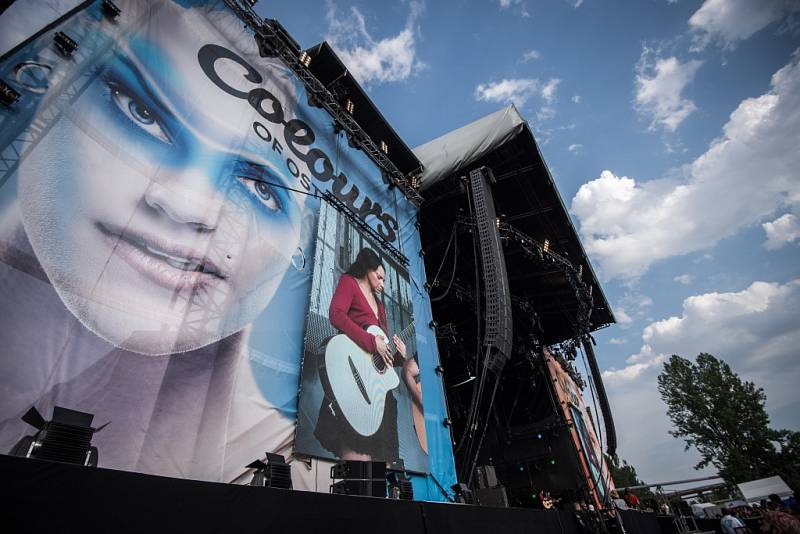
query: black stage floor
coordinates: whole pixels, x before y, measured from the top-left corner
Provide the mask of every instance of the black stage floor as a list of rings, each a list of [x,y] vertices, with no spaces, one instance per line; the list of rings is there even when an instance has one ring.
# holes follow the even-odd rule
[[[12,533],[130,532],[253,533],[376,533],[497,534],[504,533],[580,534],[580,529],[571,512],[522,509],[507,509],[335,495],[194,481],[11,457],[0,454],[0,482],[2,489],[2,531]]]

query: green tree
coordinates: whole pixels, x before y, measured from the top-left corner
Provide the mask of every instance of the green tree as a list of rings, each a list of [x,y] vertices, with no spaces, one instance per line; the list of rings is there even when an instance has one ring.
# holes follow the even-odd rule
[[[741,482],[780,474],[792,488],[798,488],[798,457],[796,453],[800,448],[800,433],[770,428],[768,416],[764,407],[766,393],[751,382],[744,381],[723,361],[708,353],[700,353],[694,363],[677,355],[670,357],[658,379],[658,388],[674,427],[670,434],[686,441],[686,448],[695,447],[702,457],[695,470],[712,464],[727,482]]]
[[[623,459],[621,465],[619,460],[616,456],[610,457],[606,456],[610,469],[610,473],[615,487],[622,488],[646,484],[638,478],[635,467]],[[647,487],[643,489],[631,490],[641,501],[655,496]]]

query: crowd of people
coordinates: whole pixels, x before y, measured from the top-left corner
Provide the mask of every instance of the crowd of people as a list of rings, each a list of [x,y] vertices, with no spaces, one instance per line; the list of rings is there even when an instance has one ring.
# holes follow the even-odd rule
[[[758,531],[771,534],[800,534],[800,507],[793,496],[785,500],[781,499],[777,494],[771,494],[768,499],[764,499],[756,506],[745,505],[734,508],[723,508],[720,523],[721,528],[724,534],[739,534]]]
[[[720,528],[723,534],[742,534],[762,532],[768,534],[800,534],[800,506],[793,496],[785,500],[776,494],[772,494],[766,499],[755,505],[744,504],[740,506],[722,508],[721,514],[717,516],[720,522]],[[654,499],[640,499],[626,488],[620,496],[615,489],[611,493],[612,500],[615,508],[621,510],[637,510],[647,512],[655,512],[665,516],[673,513],[668,503],[664,502],[660,503]]]

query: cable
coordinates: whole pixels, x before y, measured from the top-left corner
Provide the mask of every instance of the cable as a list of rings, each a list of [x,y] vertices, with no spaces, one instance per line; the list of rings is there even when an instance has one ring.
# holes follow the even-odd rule
[[[458,240],[456,237],[454,240],[453,267],[450,280],[447,287],[444,292],[444,293],[436,297],[432,297],[430,300],[433,302],[436,302],[446,297],[452,287],[455,278],[457,262],[458,254],[457,245],[458,247]],[[455,223],[454,225],[454,236],[455,234]]]
[[[472,462],[470,466],[469,476],[467,486],[471,485],[473,475],[484,437],[489,424],[490,416],[496,394],[500,381],[500,376],[497,375],[490,399],[486,414],[484,426],[481,432],[477,447],[476,447]]]

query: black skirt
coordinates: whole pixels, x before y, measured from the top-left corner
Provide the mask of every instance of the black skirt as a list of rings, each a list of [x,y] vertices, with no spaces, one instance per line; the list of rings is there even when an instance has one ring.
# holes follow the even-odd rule
[[[346,418],[342,415],[337,403],[326,394],[323,400],[314,434],[322,446],[339,458],[343,450],[349,449],[355,452],[368,455],[374,460],[393,462],[399,460],[399,447],[397,429],[397,403],[391,390],[386,396],[384,416],[380,426],[376,433],[370,436],[364,436],[356,432]]]

